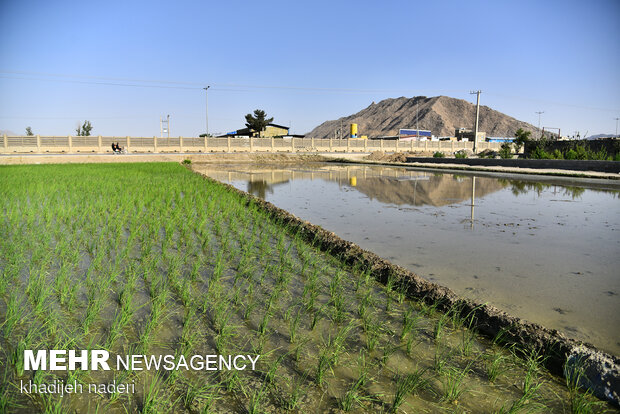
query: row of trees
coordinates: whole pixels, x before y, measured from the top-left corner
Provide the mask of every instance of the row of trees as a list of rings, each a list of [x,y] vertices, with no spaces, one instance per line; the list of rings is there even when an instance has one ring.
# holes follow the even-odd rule
[[[89,123],[91,122],[87,120],[81,125],[78,123],[76,130],[76,135],[79,136],[90,136],[93,128],[91,123]],[[26,136],[33,136],[34,134],[31,127],[29,125],[25,130],[26,132]]]

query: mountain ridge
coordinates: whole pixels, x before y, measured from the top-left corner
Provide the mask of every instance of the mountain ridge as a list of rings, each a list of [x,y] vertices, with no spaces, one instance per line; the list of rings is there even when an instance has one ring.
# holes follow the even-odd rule
[[[369,106],[354,114],[324,122],[305,135],[309,137],[318,138],[333,138],[339,129],[341,124],[343,137],[348,136],[350,123],[358,123],[358,135],[366,135],[370,137],[389,136],[397,135],[399,129],[414,128],[418,125],[420,129],[430,130],[434,136],[454,136],[456,128],[466,128],[473,129],[475,116],[475,105],[464,100],[441,95],[435,97],[417,96],[409,98],[403,96],[398,98],[387,98],[378,103],[372,102]],[[479,131],[484,131],[489,136],[501,136],[512,137],[519,128],[530,131],[535,135],[537,128],[530,124],[516,119],[486,106],[480,105]]]

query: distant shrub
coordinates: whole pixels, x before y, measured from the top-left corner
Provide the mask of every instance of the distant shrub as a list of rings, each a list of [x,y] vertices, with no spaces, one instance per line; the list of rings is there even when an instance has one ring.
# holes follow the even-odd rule
[[[455,158],[459,159],[463,159],[467,158],[467,152],[465,150],[461,150],[454,153]]]
[[[509,143],[503,143],[499,152],[500,157],[503,159],[508,159],[512,158],[512,145]]]
[[[540,147],[536,147],[530,154],[530,158],[535,159],[551,159],[551,155],[545,151],[545,150]]]
[[[433,154],[434,159],[435,158],[445,158],[445,154],[442,152],[440,152],[438,151]]]
[[[611,148],[611,153],[608,153],[609,148],[603,146],[599,146],[586,142],[569,142],[555,149],[548,148],[552,147],[546,140],[542,139],[537,141],[531,141],[528,143],[529,149],[529,158],[536,159],[555,159],[578,160],[617,160],[620,147],[620,142]],[[591,148],[599,148],[597,151]]]
[[[189,159],[184,159],[182,162],[182,164],[187,165],[191,164],[193,162]]]
[[[570,160],[576,160],[579,158],[577,158],[578,156],[576,151],[572,149],[569,149],[565,154],[565,159]]]
[[[605,148],[601,148],[598,152],[588,151],[588,159],[595,160],[607,160],[608,156],[607,152]]]
[[[588,159],[588,150],[583,145],[579,145],[575,147],[575,151],[577,155],[577,159],[580,160],[584,160]]]
[[[485,150],[479,153],[478,152],[478,157],[481,158],[496,158],[494,157],[498,154],[494,151],[489,149],[485,149]]]

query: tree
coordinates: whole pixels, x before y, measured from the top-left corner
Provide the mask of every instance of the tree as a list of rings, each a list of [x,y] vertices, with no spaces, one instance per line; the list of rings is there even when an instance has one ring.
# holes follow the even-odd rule
[[[254,110],[254,115],[248,113],[245,117],[246,121],[246,126],[252,130],[258,132],[259,139],[262,132],[266,127],[269,123],[273,122],[273,117],[266,120],[266,115],[265,111],[258,109]]]
[[[90,122],[91,121],[86,120],[81,127],[79,123],[76,129],[77,136],[89,136],[92,134],[90,133],[93,128]]]
[[[523,145],[530,140],[531,131],[526,131],[521,128],[520,128],[515,133],[516,137],[514,141],[515,147],[516,152],[519,153],[520,150]]]
[[[29,126],[27,127],[26,128],[26,135],[28,136],[32,136],[34,135],[30,126]]]

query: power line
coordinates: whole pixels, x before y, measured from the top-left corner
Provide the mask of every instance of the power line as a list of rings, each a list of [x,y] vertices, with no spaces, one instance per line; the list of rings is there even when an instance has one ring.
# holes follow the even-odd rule
[[[152,88],[190,90],[202,90],[205,82],[186,82],[170,80],[161,80],[91,76],[70,74],[61,74],[37,72],[0,70],[0,78],[64,82],[82,84]],[[426,93],[433,94],[453,93],[460,94],[464,90],[446,90],[442,89],[432,90],[408,89],[379,89],[311,87],[300,86],[269,85],[226,83],[210,83],[212,91],[246,92],[250,90],[241,88],[282,90],[333,93],[360,94],[385,93],[412,93],[419,95]],[[485,91],[486,95],[516,100],[534,102],[583,109],[602,111],[617,111],[619,108],[611,108],[593,107],[526,97],[507,95]],[[93,81],[64,79],[49,79],[52,78],[93,79]],[[14,75],[23,75],[31,77],[25,78]],[[37,78],[31,76],[39,76]]]
[[[185,87],[175,86],[153,85],[147,85],[124,83],[101,82],[91,81],[84,81],[65,79],[56,79],[34,78],[26,78],[22,77],[8,76],[0,75],[0,78],[31,80],[49,81],[58,82],[70,83],[83,84],[95,85],[116,86],[136,87],[151,88],[176,89],[196,90],[201,88]]]
[[[123,83],[93,82],[95,84],[108,84],[116,86],[125,86],[158,87],[188,89],[204,89],[204,83],[192,82],[184,82],[165,80],[154,80],[127,78],[103,77],[99,77],[80,75],[17,71],[0,71],[0,74],[11,75],[41,76],[45,77],[62,78],[90,79],[106,81],[139,82],[139,83],[183,85],[195,85],[195,88],[190,87],[151,85],[144,85],[128,83]],[[372,93],[389,92],[411,92],[422,93],[418,90],[406,89],[378,89],[344,88],[312,87],[277,85],[267,85],[224,83],[220,84],[212,83],[211,87],[218,87],[218,90],[224,90],[220,87],[237,88],[270,89],[291,90],[326,92]],[[19,79],[26,79],[54,81],[63,81],[67,82],[70,80],[38,78],[23,78],[4,76],[0,75],[0,77]],[[435,93],[450,92],[458,93],[462,90],[436,90]],[[92,83],[85,81],[81,81],[84,83]],[[78,81],[71,81],[78,83]]]

